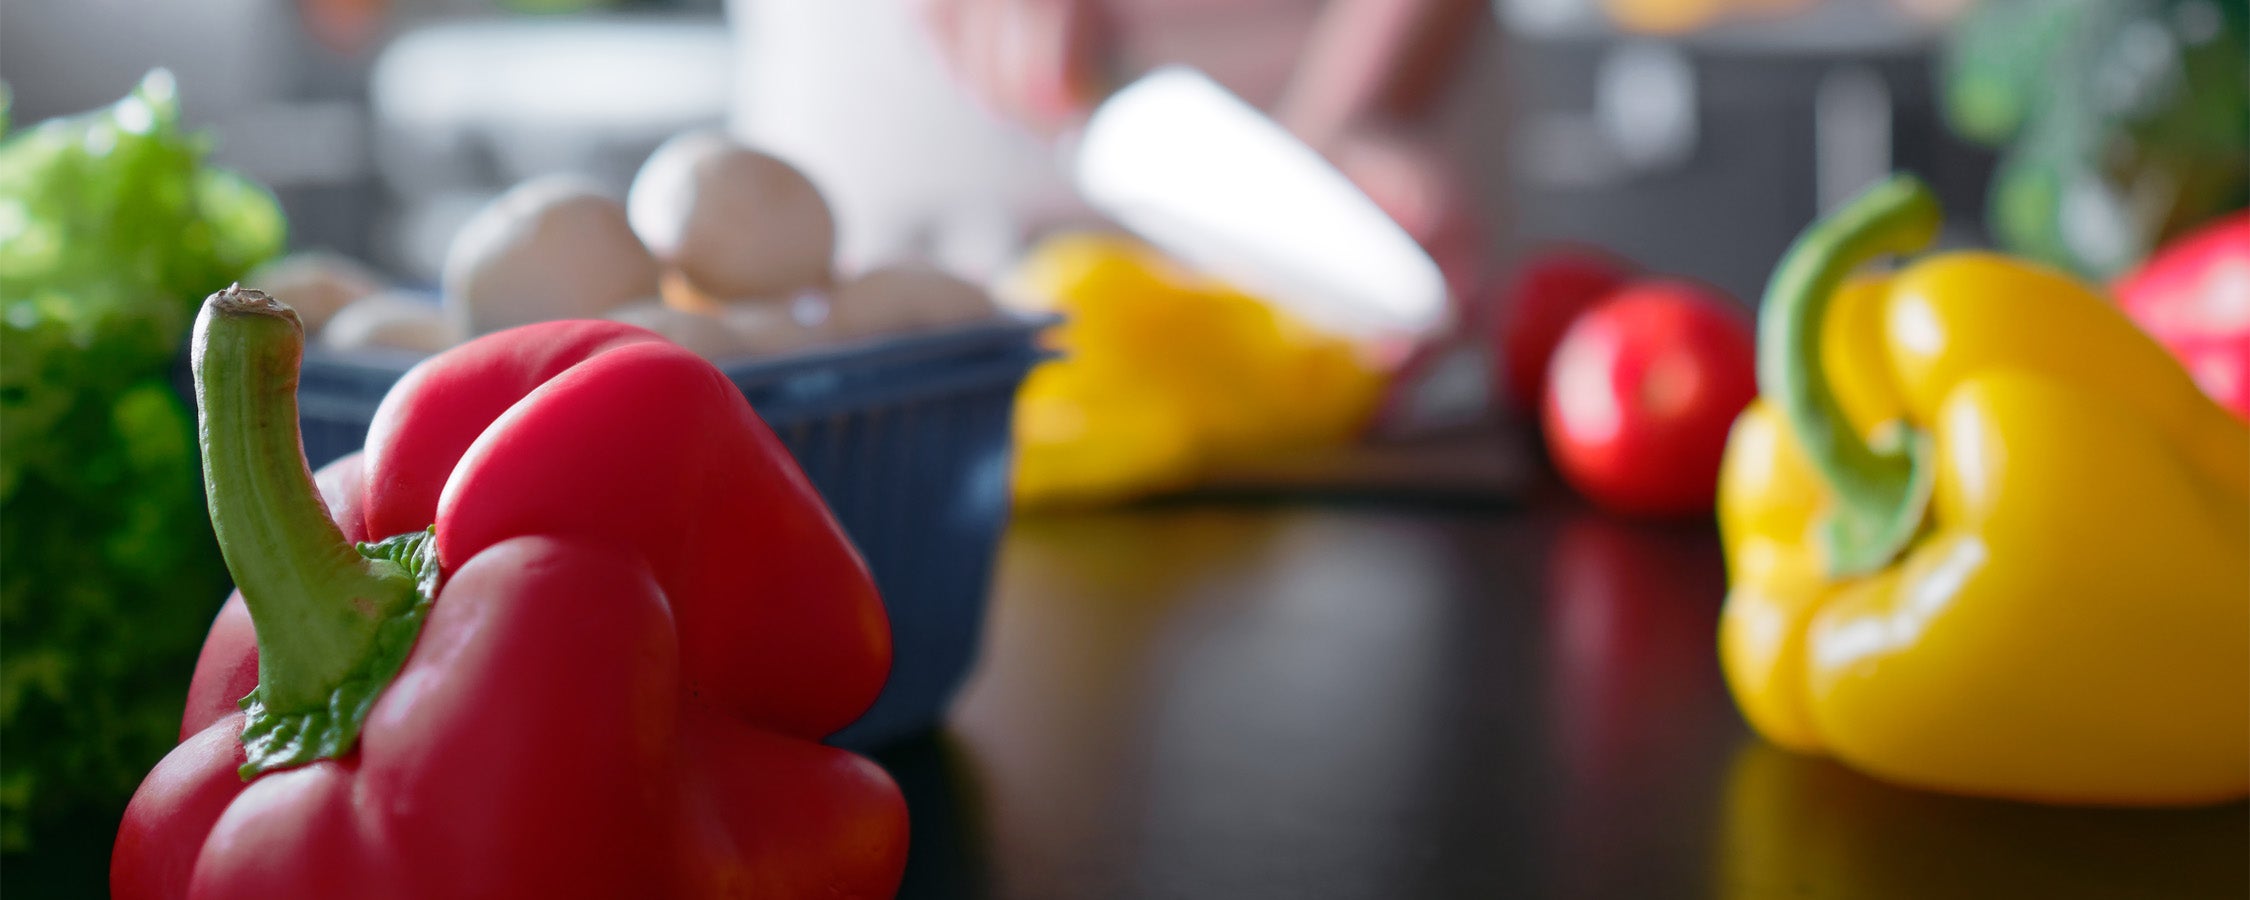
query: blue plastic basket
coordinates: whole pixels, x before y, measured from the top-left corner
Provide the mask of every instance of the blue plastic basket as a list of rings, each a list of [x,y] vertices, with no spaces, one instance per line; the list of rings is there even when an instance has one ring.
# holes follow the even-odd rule
[[[720,365],[789,450],[863,554],[882,593],[893,634],[894,660],[889,682],[871,710],[829,742],[861,750],[934,726],[971,667],[979,641],[993,560],[1008,515],[1011,419],[1016,391],[1029,369],[1044,357],[1035,338],[1051,319],[1008,319],[955,329],[831,347],[798,355]],[[340,352],[313,349],[307,352],[298,390],[305,453],[315,468],[362,447],[374,412],[386,392],[419,357],[385,352]]]

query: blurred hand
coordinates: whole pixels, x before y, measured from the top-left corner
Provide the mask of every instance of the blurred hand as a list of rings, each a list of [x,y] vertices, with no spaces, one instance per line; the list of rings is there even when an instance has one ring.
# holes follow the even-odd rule
[[[1481,226],[1454,160],[1429,133],[1435,98],[1450,84],[1456,63],[1489,10],[1483,0],[1328,0],[1324,3],[1247,0],[1160,2],[1153,0],[915,0],[950,68],[993,110],[1040,133],[1055,134],[1077,125],[1123,77],[1120,60],[1145,68],[1178,61],[1208,69],[1232,62],[1236,70],[1265,58],[1277,83],[1286,82],[1273,112],[1279,122],[1331,161],[1434,256],[1450,280],[1473,278],[1481,257]],[[1238,28],[1258,22],[1265,37],[1287,36],[1286,55],[1267,57],[1222,29],[1200,41],[1181,39],[1206,27]]]
[[[382,33],[388,11],[388,0],[299,0],[298,7],[303,28],[314,40],[335,53],[349,57],[371,50]]]
[[[1000,114],[1043,133],[1059,132],[1081,120],[1108,90],[1104,73],[1109,35],[1101,5],[1097,0],[915,0],[946,62],[972,91]]]

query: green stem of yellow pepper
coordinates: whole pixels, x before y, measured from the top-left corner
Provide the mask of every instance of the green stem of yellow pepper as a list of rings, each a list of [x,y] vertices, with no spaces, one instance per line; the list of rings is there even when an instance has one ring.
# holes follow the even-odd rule
[[[1898,174],[1872,188],[1804,232],[1787,253],[1770,282],[1760,311],[1757,364],[1760,393],[1780,410],[1813,465],[1833,491],[1837,500],[1825,529],[1829,572],[1836,577],[1870,572],[1885,566],[1912,540],[1923,519],[1930,492],[1927,437],[1904,428],[1890,447],[1872,444],[1856,431],[1841,409],[1819,355],[1824,317],[1837,288],[1860,266],[1881,256],[1909,253],[1926,247],[1936,237],[1943,211],[1926,185],[1912,175]]]

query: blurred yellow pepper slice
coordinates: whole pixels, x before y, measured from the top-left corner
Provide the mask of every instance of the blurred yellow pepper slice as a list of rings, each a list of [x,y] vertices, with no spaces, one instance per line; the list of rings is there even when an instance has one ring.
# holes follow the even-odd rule
[[[1183,269],[1142,243],[1109,234],[1059,235],[1040,244],[1001,287],[1001,294],[1023,305],[1064,313],[1065,319],[1047,338],[1063,358],[1040,367],[1025,384],[1017,403],[1017,502],[1029,506],[1110,502],[1188,486],[1211,465],[1249,462],[1297,448],[1347,440],[1363,425],[1379,398],[1384,378],[1348,341],[1304,327],[1255,297]]]

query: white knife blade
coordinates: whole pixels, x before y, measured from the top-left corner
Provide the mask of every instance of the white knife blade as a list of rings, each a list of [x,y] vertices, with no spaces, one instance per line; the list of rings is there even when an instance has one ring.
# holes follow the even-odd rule
[[[1445,328],[1450,312],[1444,279],[1435,263],[1409,235],[1321,155],[1199,71],[1177,66],[1156,70],[1115,93],[1097,108],[1081,134],[1069,170],[1088,204],[1175,258],[1282,306],[1310,323],[1352,336],[1373,340],[1417,339]]]

